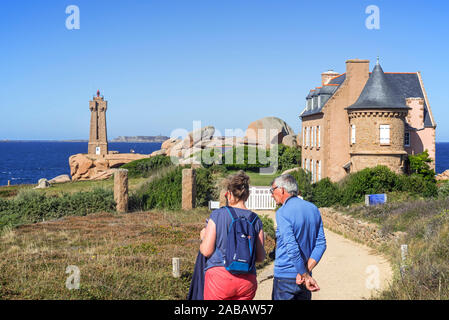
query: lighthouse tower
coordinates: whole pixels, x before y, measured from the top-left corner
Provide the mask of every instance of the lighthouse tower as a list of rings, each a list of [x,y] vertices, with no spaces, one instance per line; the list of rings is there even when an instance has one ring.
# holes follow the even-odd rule
[[[107,134],[106,119],[107,101],[105,101],[103,96],[100,96],[100,91],[98,90],[96,95],[91,102],[89,100],[89,108],[91,112],[90,131],[90,136],[88,146],[88,154],[104,155],[108,154],[108,147]]]

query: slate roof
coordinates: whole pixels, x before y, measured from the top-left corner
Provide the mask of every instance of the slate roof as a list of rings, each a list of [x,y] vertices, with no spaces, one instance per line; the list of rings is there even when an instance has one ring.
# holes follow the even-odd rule
[[[424,98],[424,94],[422,90],[418,75],[417,73],[395,73],[387,72],[383,73],[389,84],[395,87],[395,94],[402,100],[401,104],[405,104],[405,99],[411,97]],[[329,98],[334,94],[346,78],[346,73],[344,73],[334,78],[326,85],[322,87],[326,90],[333,90]],[[322,112],[325,103],[321,103],[323,104],[318,108],[307,111],[306,108],[300,115],[300,117],[304,117]],[[424,127],[432,127],[432,124],[426,103],[424,103]],[[311,91],[307,97],[309,99],[312,95],[313,91]]]
[[[401,93],[391,80],[386,77],[379,63],[377,63],[367,81],[357,101],[352,105],[346,108],[347,110],[368,109],[411,109],[410,107],[406,106],[405,101]]]

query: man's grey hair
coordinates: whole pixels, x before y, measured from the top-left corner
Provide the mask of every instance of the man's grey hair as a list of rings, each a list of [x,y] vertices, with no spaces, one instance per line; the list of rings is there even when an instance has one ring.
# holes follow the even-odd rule
[[[284,188],[286,192],[293,196],[297,196],[298,194],[298,185],[296,180],[292,175],[288,174],[283,174],[272,181],[271,185],[276,184],[276,186],[280,188]]]

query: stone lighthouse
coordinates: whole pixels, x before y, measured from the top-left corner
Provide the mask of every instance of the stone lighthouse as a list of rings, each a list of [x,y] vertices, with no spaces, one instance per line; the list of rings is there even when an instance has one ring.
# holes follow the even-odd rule
[[[388,167],[393,171],[397,173],[402,173],[404,168],[404,163],[407,157],[407,153],[404,146],[404,134],[408,112],[411,108],[407,106],[405,100],[398,91],[394,83],[389,80],[384,73],[378,61],[358,99],[355,103],[346,108],[349,118],[350,156],[350,171],[353,172],[359,171],[367,167],[373,167],[377,165],[384,165]]]
[[[100,96],[100,91],[98,90],[96,95],[91,102],[89,100],[89,108],[91,112],[90,131],[90,136],[88,146],[88,154],[103,155],[107,155],[108,153],[107,129],[106,124],[106,119],[107,101],[105,101],[103,96]]]

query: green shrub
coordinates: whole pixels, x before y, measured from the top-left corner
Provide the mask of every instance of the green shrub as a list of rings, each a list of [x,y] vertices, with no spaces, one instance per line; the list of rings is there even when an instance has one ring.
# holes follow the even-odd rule
[[[171,158],[163,155],[160,155],[149,158],[142,159],[133,161],[120,167],[124,169],[128,169],[128,177],[147,177],[154,171],[161,168],[167,167],[172,165]]]
[[[306,171],[301,168],[300,168],[296,171],[294,171],[290,173],[296,180],[298,185],[298,194],[302,196],[304,200],[309,201],[313,201],[313,191],[311,181],[311,173]]]
[[[438,188],[438,196],[442,198],[444,198],[449,197],[449,182],[444,182],[446,183],[442,183]]]
[[[343,180],[340,184],[342,194],[341,201],[342,206],[363,201],[366,194],[373,194],[382,193],[400,190],[401,188],[401,182],[398,175],[391,171],[388,167],[379,165],[373,168],[366,168],[358,172],[351,174]]]
[[[176,210],[181,208],[182,196],[182,167],[177,167],[163,176],[150,182],[142,187],[144,191],[140,192],[141,202],[143,206],[142,210],[147,210],[155,208]]]
[[[0,200],[0,230],[7,226],[13,227],[24,224],[28,224],[50,219],[55,219],[71,215],[83,216],[92,213],[105,211],[110,212],[115,211],[115,204],[112,190],[96,189],[91,192],[79,192],[71,194],[64,193],[60,196],[55,196],[49,197],[42,193],[35,190],[30,190],[20,191],[18,195],[12,200]]]
[[[196,170],[196,197],[195,201],[197,207],[204,206],[208,206],[208,202],[219,198],[219,191],[215,184],[215,181],[213,177],[213,170],[204,168],[200,168]]]
[[[198,152],[193,155],[196,159],[200,161],[203,167],[208,168],[212,166],[217,166],[221,164],[223,160],[223,155],[220,149],[214,148],[208,148]]]
[[[264,233],[271,237],[272,239],[276,239],[274,224],[274,221],[267,215],[259,215],[260,220],[261,219],[263,226]]]
[[[222,159],[222,163],[224,167],[228,170],[240,170],[256,172],[263,167],[269,167],[271,162],[270,159],[270,151],[253,147],[243,146],[245,147],[234,147],[223,154]]]
[[[409,169],[411,174],[416,174],[421,176],[428,181],[435,182],[435,171],[429,167],[432,160],[429,155],[426,149],[424,152],[414,155],[409,155],[408,157],[409,165]]]
[[[301,150],[297,148],[291,147],[286,146],[282,144],[278,145],[278,152],[279,156],[278,161],[278,170],[282,172],[283,171],[293,168],[302,166],[301,165]]]
[[[332,182],[329,178],[325,178],[312,185],[312,190],[313,196],[312,201],[316,206],[321,207],[330,207],[336,204],[340,201],[341,196],[341,192],[337,184]]]
[[[411,193],[413,195],[419,195],[427,198],[430,197],[434,197],[438,195],[438,188],[435,182],[432,181],[419,174],[413,174],[409,176],[405,175],[400,177],[401,183],[400,181],[402,191],[406,191]]]
[[[130,196],[129,207],[131,211],[156,209],[162,209],[177,210],[181,208],[182,198],[182,170],[186,168],[179,166],[167,171],[156,177],[149,182],[144,184]],[[213,169],[204,168],[200,168],[196,170],[196,197],[195,201],[197,207],[208,205],[208,200],[218,199],[218,194],[213,177]]]

